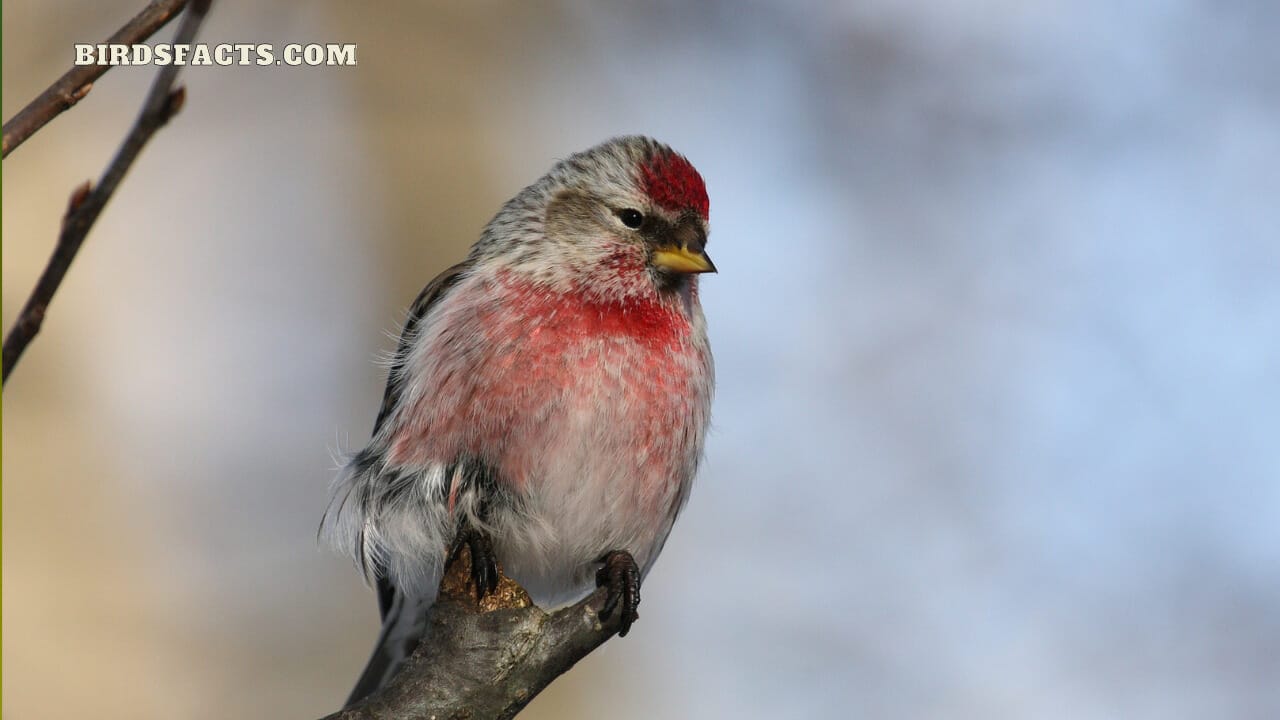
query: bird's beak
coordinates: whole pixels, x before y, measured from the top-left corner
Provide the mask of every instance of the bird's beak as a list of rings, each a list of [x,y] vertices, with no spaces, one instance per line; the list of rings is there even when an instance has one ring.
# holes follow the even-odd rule
[[[656,237],[652,240],[650,262],[654,267],[671,272],[682,274],[713,273],[717,271],[705,250],[707,236],[705,226],[695,217],[687,215],[679,220],[674,226],[658,232]]]
[[[707,273],[715,273],[717,269],[705,251],[700,247],[680,246],[674,245],[656,248],[653,252],[651,261],[654,266],[682,274]]]

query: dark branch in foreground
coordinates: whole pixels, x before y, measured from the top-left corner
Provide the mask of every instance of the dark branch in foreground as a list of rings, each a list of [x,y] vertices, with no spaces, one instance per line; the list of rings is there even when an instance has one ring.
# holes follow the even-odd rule
[[[73,67],[8,121],[3,126],[2,157],[6,157],[9,153],[59,114],[73,106],[89,92],[94,81],[105,73],[112,66],[93,64]],[[104,42],[111,44],[136,44],[151,36],[170,21],[187,4],[187,0],[153,0],[148,6]]]
[[[22,353],[40,329],[49,304],[89,231],[148,140],[180,110],[185,98],[185,89],[172,90],[180,66],[172,64],[161,68],[150,89],[137,120],[95,187],[86,183],[75,190],[72,195],[56,246],[49,262],[5,340],[3,348],[3,374],[0,382],[6,382]],[[192,41],[211,4],[211,0],[196,0],[189,5],[175,38],[175,44],[186,44]]]
[[[431,608],[426,633],[410,660],[387,686],[352,707],[328,716],[322,720],[506,720],[521,710],[545,687],[618,631],[620,613],[613,613],[607,622],[598,618],[607,594],[602,588],[577,604],[549,614],[533,605],[526,592],[503,574],[496,592],[478,606],[469,583],[469,551],[463,550],[447,569],[438,602]]]

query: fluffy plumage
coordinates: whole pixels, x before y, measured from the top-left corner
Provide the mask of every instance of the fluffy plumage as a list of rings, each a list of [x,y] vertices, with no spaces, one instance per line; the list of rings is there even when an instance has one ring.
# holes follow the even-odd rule
[[[505,571],[546,607],[577,599],[590,590],[603,554],[619,550],[631,553],[642,575],[651,567],[688,495],[703,449],[713,386],[713,368],[695,273],[714,269],[705,255],[708,203],[702,179],[685,158],[649,138],[623,136],[566,159],[506,204],[485,229],[466,260],[432,281],[415,302],[400,342],[371,441],[344,466],[321,530],[379,585],[385,624],[378,650],[352,700],[384,683],[415,644],[423,611],[434,599],[448,550],[464,526],[487,535]]]

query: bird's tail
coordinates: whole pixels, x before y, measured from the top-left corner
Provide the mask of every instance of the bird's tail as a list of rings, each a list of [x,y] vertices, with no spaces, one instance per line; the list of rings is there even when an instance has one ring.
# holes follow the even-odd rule
[[[350,707],[381,688],[390,681],[417,647],[426,625],[426,612],[431,603],[431,599],[411,597],[402,592],[386,578],[379,578],[377,585],[380,609],[383,621],[382,629],[372,654],[346,703],[346,707]]]

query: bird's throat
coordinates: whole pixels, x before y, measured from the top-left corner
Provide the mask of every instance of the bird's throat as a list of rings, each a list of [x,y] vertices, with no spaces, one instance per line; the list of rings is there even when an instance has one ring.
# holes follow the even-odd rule
[[[520,308],[516,314],[524,316],[519,323],[505,323],[513,333],[533,326],[563,341],[601,339],[619,336],[642,340],[649,344],[679,343],[688,339],[691,325],[681,293],[661,292],[655,287],[646,292],[620,293],[604,293],[581,284],[562,289],[515,277],[502,279],[503,292],[509,299],[508,307]]]

